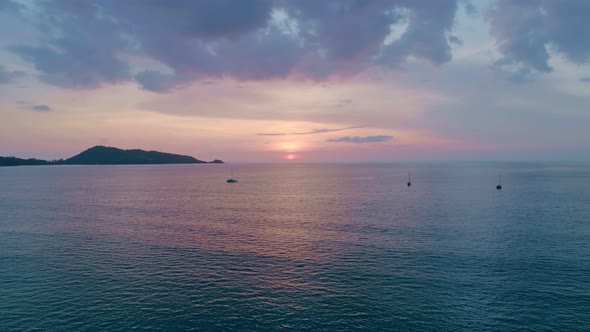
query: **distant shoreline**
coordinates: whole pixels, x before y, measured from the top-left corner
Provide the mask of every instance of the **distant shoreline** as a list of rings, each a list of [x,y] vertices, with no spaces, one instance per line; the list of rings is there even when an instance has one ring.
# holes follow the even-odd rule
[[[137,163],[134,164],[130,163],[122,164],[124,163],[118,164],[70,164],[58,163],[38,164],[23,164],[5,165],[0,162],[0,168],[17,167],[32,167],[55,166],[142,166],[173,165],[200,165],[219,164],[223,163],[212,162],[192,163],[145,163],[141,164]],[[5,157],[0,157],[0,159],[3,158]]]
[[[224,164],[222,160],[216,159],[212,161],[205,161],[197,159],[191,156],[174,154],[155,151],[147,151],[139,149],[125,150],[113,147],[99,146],[95,146],[84,151],[70,158],[51,161],[33,158],[25,159],[14,157],[0,157],[0,167],[21,166],[42,166],[65,165],[158,165],[181,164]]]

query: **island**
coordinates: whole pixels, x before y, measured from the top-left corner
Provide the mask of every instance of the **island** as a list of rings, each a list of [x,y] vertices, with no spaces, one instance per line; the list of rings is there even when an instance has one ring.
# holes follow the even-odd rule
[[[94,146],[70,158],[51,161],[36,159],[24,159],[13,157],[0,157],[0,166],[49,165],[121,165],[154,164],[223,164],[222,160],[216,159],[210,162],[197,159],[191,156],[174,154],[155,151],[147,151],[139,149],[134,149],[126,150],[113,147],[101,146]]]

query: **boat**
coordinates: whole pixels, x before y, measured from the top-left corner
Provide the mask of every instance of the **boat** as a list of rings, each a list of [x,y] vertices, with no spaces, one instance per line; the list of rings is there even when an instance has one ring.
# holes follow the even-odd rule
[[[234,175],[233,168],[229,168],[231,169],[231,177],[225,181],[228,183],[237,183],[238,181],[238,180],[234,178]]]
[[[501,171],[499,174],[499,182],[497,186],[496,187],[497,190],[501,190],[502,189],[501,180]]]
[[[407,185],[409,188],[412,184],[411,181],[411,177],[409,171],[408,173],[408,180]]]

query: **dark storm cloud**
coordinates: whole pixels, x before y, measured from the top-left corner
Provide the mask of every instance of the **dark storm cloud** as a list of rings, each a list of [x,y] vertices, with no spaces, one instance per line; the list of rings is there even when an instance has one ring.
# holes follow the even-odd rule
[[[513,79],[524,80],[537,73],[545,73],[553,70],[549,63],[551,55],[549,51],[551,49],[563,55],[570,61],[577,64],[585,64],[590,62],[590,40],[584,32],[590,30],[590,1],[584,0],[546,0],[524,1],[497,0],[488,12],[487,17],[491,27],[490,32],[497,42],[499,51],[504,57],[495,63],[496,67],[511,74]]]
[[[393,139],[393,136],[383,135],[379,135],[375,136],[369,136],[365,137],[353,136],[355,137],[347,136],[335,139],[328,139],[327,142],[334,142],[357,143],[363,143],[384,142],[389,141]]]

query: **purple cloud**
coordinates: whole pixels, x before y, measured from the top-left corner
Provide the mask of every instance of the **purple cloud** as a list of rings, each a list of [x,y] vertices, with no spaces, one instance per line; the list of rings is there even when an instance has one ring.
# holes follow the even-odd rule
[[[136,81],[144,89],[157,92],[165,92],[198,79],[228,77],[240,80],[261,80],[294,76],[319,80],[350,75],[374,66],[396,66],[411,58],[438,65],[452,61],[452,46],[462,43],[452,32],[458,10],[462,5],[468,13],[473,11],[473,6],[466,0],[367,0],[363,1],[327,0],[255,0],[243,1],[221,0],[212,1],[158,0],[95,0],[79,1],[57,0],[35,2],[33,6],[17,6],[15,2],[3,2],[0,11],[21,12],[24,18],[34,18],[39,31],[37,40],[10,46],[11,51],[36,67],[41,81],[66,88],[94,88],[107,83]],[[548,48],[553,48],[572,62],[581,64],[590,62],[590,42],[581,32],[590,29],[590,3],[586,0],[564,0],[512,1],[496,0],[486,16],[502,57],[495,64],[496,68],[509,73],[516,79],[524,79],[536,73],[551,72]],[[132,58],[148,59],[158,64],[158,68],[138,68]]]
[[[498,43],[498,51],[504,56],[495,63],[496,68],[509,74],[512,79],[519,81],[526,80],[537,73],[547,73],[553,70],[549,63],[550,57],[549,49],[553,49],[575,64],[585,64],[590,62],[590,41],[583,32],[590,30],[590,3],[586,0],[569,0],[557,1],[549,0],[527,1],[496,0],[488,12],[486,16],[491,26],[491,33]]]
[[[98,10],[88,2],[59,1],[50,3],[42,2],[38,4],[45,10],[46,16],[40,17],[39,28],[44,30],[43,42],[39,45],[14,45],[11,50],[25,60],[33,64],[40,73],[39,79],[44,82],[65,88],[94,88],[106,82],[117,82],[131,79],[129,64],[120,58],[121,53],[130,50],[131,44],[118,24],[112,21],[111,17],[98,15]]]
[[[154,92],[166,92],[172,90],[180,85],[184,82],[189,82],[194,79],[194,76],[190,74],[185,75],[173,74],[164,74],[158,71],[145,70],[135,75],[136,80],[141,85],[143,89],[148,90]]]
[[[33,110],[39,112],[46,112],[54,110],[50,107],[46,105],[35,105],[30,108]]]
[[[393,139],[393,136],[383,135],[379,135],[375,136],[369,136],[365,137],[353,136],[355,137],[347,136],[335,139],[328,139],[327,142],[335,142],[356,143],[358,144],[363,143],[384,142],[389,141]]]
[[[260,133],[257,135],[262,136],[276,136],[297,135],[307,135],[324,133],[331,132],[343,131],[346,130],[360,128],[364,128],[361,126],[355,126],[351,127],[342,128],[328,129],[327,128],[321,129],[315,129],[310,131],[304,132],[279,133]]]
[[[93,88],[105,83],[136,80],[145,90],[165,92],[196,78],[219,77],[232,77],[239,80],[260,80],[285,77],[295,74],[320,80],[332,75],[347,75],[359,71],[379,58],[381,63],[397,63],[408,57],[417,57],[433,63],[442,63],[450,60],[450,47],[446,34],[451,30],[457,6],[456,0],[441,0],[434,3],[402,0],[367,1],[306,1],[260,0],[242,1],[220,0],[214,1],[110,0],[39,2],[35,4],[44,15],[38,15],[40,38],[33,44],[14,45],[11,50],[25,60],[33,64],[40,73],[39,78],[46,83],[69,88]],[[170,75],[151,69],[133,73],[127,55],[136,55],[157,61],[171,69]],[[391,25],[409,21],[409,29],[400,40],[387,45],[383,44]],[[427,28],[419,29],[426,22]]]

